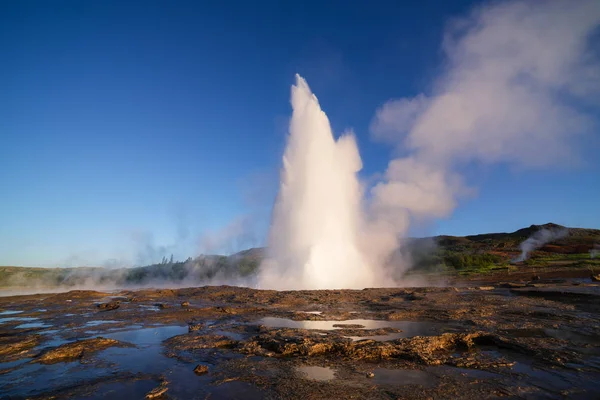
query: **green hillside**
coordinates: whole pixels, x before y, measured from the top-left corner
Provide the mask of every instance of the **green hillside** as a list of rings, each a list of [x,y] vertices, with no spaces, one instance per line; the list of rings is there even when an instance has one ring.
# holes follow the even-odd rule
[[[391,263],[408,262],[412,265],[412,273],[438,273],[464,275],[487,272],[500,269],[517,271],[526,267],[584,268],[600,270],[600,230],[576,228],[567,228],[554,224],[533,225],[510,233],[493,233],[465,236],[442,236],[406,239],[399,251],[399,259],[394,258]],[[251,278],[256,272],[265,253],[264,248],[253,248],[228,256],[204,255],[181,262],[170,262],[165,259],[161,263],[142,267],[113,269],[107,268],[54,268],[0,267],[0,288],[37,287],[43,288],[100,285],[121,287],[126,286],[162,284],[180,284],[200,285],[215,278],[225,281],[232,278]],[[544,232],[560,232],[560,237],[550,241],[531,251],[526,260],[515,262],[521,254],[520,245],[529,238]],[[597,252],[599,257],[592,257]]]

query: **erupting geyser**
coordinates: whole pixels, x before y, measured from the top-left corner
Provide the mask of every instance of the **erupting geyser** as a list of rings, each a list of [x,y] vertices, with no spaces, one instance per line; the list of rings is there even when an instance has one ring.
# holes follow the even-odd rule
[[[346,134],[335,140],[327,117],[304,79],[296,74],[296,85],[292,87],[291,101],[293,109],[287,146],[284,154],[278,195],[273,212],[267,259],[262,263],[259,281],[260,288],[297,289],[363,288],[374,284],[373,272],[360,248],[359,235],[361,224],[361,206],[362,192],[356,175],[362,164],[354,137],[350,134]]]

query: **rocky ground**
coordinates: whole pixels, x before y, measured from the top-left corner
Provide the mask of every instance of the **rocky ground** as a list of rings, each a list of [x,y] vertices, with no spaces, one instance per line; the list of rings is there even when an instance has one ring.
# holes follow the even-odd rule
[[[541,277],[500,282],[454,282],[455,287],[312,291],[262,291],[227,286],[166,290],[150,289],[109,293],[86,291],[6,297],[0,297],[0,398],[75,398],[324,399],[391,399],[576,398],[587,399],[600,397],[600,285],[590,279],[546,279]]]

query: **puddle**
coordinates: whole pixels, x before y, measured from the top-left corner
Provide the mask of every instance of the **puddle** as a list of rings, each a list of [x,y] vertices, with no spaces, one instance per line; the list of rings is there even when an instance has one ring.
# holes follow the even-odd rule
[[[8,317],[6,318],[0,318],[0,324],[2,324],[15,321],[17,322],[24,321],[31,321],[39,319],[35,317]]]
[[[328,381],[334,379],[335,371],[328,367],[310,366],[302,366],[295,369],[303,375],[310,379],[321,381]]]
[[[5,310],[0,312],[0,315],[12,315],[21,313],[24,311],[12,310]]]
[[[375,383],[382,385],[406,385],[411,384],[420,385],[426,387],[431,387],[436,385],[438,379],[425,371],[417,370],[401,370],[378,368],[373,371],[374,375],[372,379]]]
[[[448,324],[435,323],[431,322],[399,321],[373,320],[367,320],[361,319],[338,321],[296,321],[284,318],[270,317],[265,317],[255,323],[271,328],[286,328],[305,329],[328,330],[343,329],[345,326],[336,327],[333,325],[360,325],[367,329],[396,328],[402,330],[399,336],[394,338],[403,338],[417,336],[428,336],[440,334],[444,327],[448,327]],[[390,335],[383,335],[387,337]]]
[[[118,323],[122,321],[110,320],[93,320],[85,323],[85,326],[96,326],[100,325],[114,323]]]
[[[172,326],[164,326],[136,329],[131,327],[126,327],[127,330],[119,332],[114,332],[104,335],[105,337],[132,343],[139,346],[143,346],[160,344],[162,341],[174,336],[186,333],[188,333],[188,326],[183,326],[174,325]]]
[[[15,327],[15,329],[19,329],[38,328],[42,328],[51,327],[52,325],[41,322],[32,322],[34,323],[29,323],[21,324]]]
[[[52,365],[32,364],[26,364],[15,370],[3,375],[0,381],[0,393],[7,398],[14,398],[12,397],[24,398],[33,397],[50,390],[79,385],[91,377],[95,378],[102,377],[109,377],[112,373],[108,370],[97,369],[92,364],[86,365],[76,362],[60,363]]]
[[[362,336],[346,336],[344,337],[349,338],[355,341],[365,340],[386,341],[390,341],[398,339],[407,337],[407,336],[404,332],[402,333],[395,333],[384,335]]]
[[[21,359],[9,362],[4,362],[0,363],[0,370],[3,370],[16,367],[17,366],[27,363],[29,361],[33,359],[31,358],[24,358],[26,359]]]
[[[140,381],[126,382],[120,382],[101,384],[96,391],[96,392],[89,396],[84,397],[87,399],[97,399],[134,398],[143,398],[144,394],[155,388],[157,386],[157,382],[152,380],[138,380]]]
[[[152,305],[145,305],[141,304],[140,307],[144,309],[152,311],[156,311],[156,312],[160,311],[160,308],[156,306]]]

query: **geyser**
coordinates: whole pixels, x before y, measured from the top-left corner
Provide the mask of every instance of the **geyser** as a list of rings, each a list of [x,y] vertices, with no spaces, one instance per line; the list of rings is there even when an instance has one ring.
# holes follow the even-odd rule
[[[362,191],[356,174],[363,167],[354,136],[348,132],[335,141],[327,116],[321,109],[318,101],[303,78],[296,74],[296,84],[292,86],[291,101],[293,111],[280,179],[280,188],[273,212],[267,258],[261,266],[259,284],[260,288],[300,289],[362,288],[373,285],[375,281],[375,270],[369,264],[360,248],[361,208]]]

